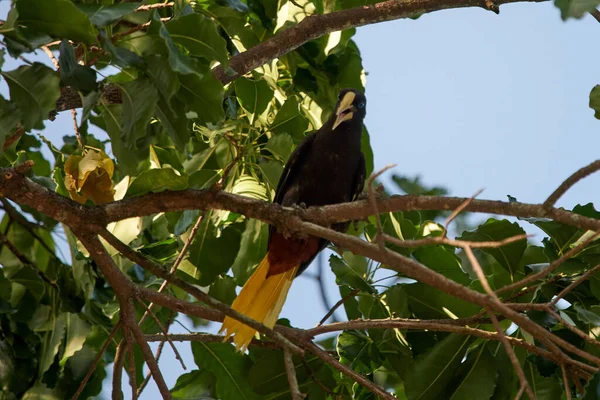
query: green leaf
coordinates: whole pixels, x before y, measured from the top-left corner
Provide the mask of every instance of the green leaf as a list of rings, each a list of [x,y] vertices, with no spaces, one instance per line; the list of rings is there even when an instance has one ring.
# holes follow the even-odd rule
[[[214,398],[215,394],[215,387],[216,379],[214,374],[208,370],[195,370],[182,375],[178,378],[174,388],[171,389],[172,399],[177,400],[204,399]]]
[[[231,277],[227,275],[217,277],[214,283],[210,287],[208,294],[221,302],[226,304],[231,305],[236,297],[236,289],[237,285]]]
[[[465,301],[427,285],[418,282],[404,286],[409,298],[410,309],[414,313],[416,317],[424,319],[445,318],[456,316],[460,318],[469,316],[478,312],[479,308],[471,303]]]
[[[268,200],[266,192],[266,187],[261,183],[254,177],[250,175],[241,175],[235,182],[231,190],[232,193],[260,200]]]
[[[124,68],[128,68],[133,66],[140,67],[143,63],[143,59],[137,54],[129,50],[119,46],[115,46],[108,37],[105,31],[101,31],[100,34],[104,48],[112,57],[112,61],[118,66]]]
[[[496,382],[498,377],[496,368],[495,359],[485,345],[481,345],[477,350],[469,353],[466,360],[463,365],[460,381],[450,400],[469,400],[473,398],[473,394],[477,392],[477,398],[483,400],[489,400],[492,396],[496,387]]]
[[[304,133],[308,128],[309,123],[306,117],[301,113],[299,104],[296,97],[289,97],[279,109],[273,123],[270,125],[270,129],[274,134],[279,135],[286,133],[299,142],[304,137]]]
[[[248,400],[257,398],[249,385],[247,377],[251,364],[251,360],[246,355],[236,352],[235,348],[229,344],[219,343],[212,343],[194,342],[192,345],[192,350],[196,364],[203,370],[207,370],[213,373],[216,378],[216,393],[218,398],[224,400]]]
[[[120,85],[122,94],[123,110],[123,117],[121,137],[126,148],[133,149],[138,147],[138,140],[144,139],[147,135],[147,127],[149,122],[155,111],[157,100],[157,91],[154,85],[147,78],[142,78]]]
[[[101,111],[102,121],[104,124],[104,128],[110,137],[112,150],[121,168],[123,168],[124,172],[130,175],[135,175],[138,163],[143,159],[148,158],[148,150],[144,149],[136,151],[132,151],[126,148],[121,137],[121,126],[123,118],[123,104],[111,104],[103,106]]]
[[[367,293],[376,293],[376,292],[367,281],[363,272],[355,269],[348,265],[345,261],[334,255],[331,255],[329,259],[329,263],[332,270],[336,276],[336,283],[339,285],[345,284],[355,289],[359,289]]]
[[[21,121],[23,128],[27,131],[33,128],[41,128],[43,120],[47,119],[49,112],[56,108],[56,102],[60,95],[59,83],[59,79],[54,71],[42,64],[38,63],[28,66],[21,66],[15,70],[0,73],[5,79],[10,91],[11,100],[19,109],[22,117]]]
[[[351,367],[355,371],[365,374],[372,373],[375,369],[379,367],[378,363],[373,362],[373,354],[376,350],[372,339],[363,332],[355,330],[344,331],[338,336],[337,341],[336,349],[340,358],[340,362]]]
[[[582,400],[598,400],[600,397],[600,373],[596,372],[586,385],[585,390],[585,394],[582,398]]]
[[[60,80],[61,86],[70,86],[84,93],[95,91],[97,89],[96,76],[96,72],[89,67],[81,65],[76,60],[73,48],[67,40],[62,40],[59,49],[60,53],[59,64]]]
[[[160,19],[159,13],[154,11],[151,24],[148,33],[153,35],[157,34],[161,41],[167,48],[169,64],[173,71],[183,74],[198,74],[198,68],[194,60],[182,53],[172,39],[170,34],[163,22]]]
[[[461,264],[460,260],[456,255],[453,248],[450,250],[449,248],[442,246],[428,246],[417,249],[413,254],[418,261],[434,271],[438,272],[446,277],[464,285],[468,285],[470,283],[470,279],[461,268]]]
[[[241,236],[240,248],[233,264],[232,269],[236,282],[241,286],[245,283],[266,253],[268,237],[268,225],[256,219],[247,219],[244,231]]]
[[[592,311],[590,311],[578,305],[575,305],[575,309],[577,312],[577,316],[579,320],[587,324],[591,324],[597,327],[600,326],[600,315],[599,315]]]
[[[217,230],[212,223],[210,218],[205,217],[191,246],[189,260],[197,269],[198,276],[193,277],[198,280],[200,285],[206,286],[211,284],[217,276],[226,272],[231,266],[239,250],[241,234],[237,226],[231,226],[222,230],[220,236],[217,235]]]
[[[92,327],[89,323],[85,321],[77,314],[69,313],[65,313],[66,329],[65,346],[60,364],[63,365],[77,352],[82,349],[88,335],[91,331]]]
[[[554,377],[543,377],[538,373],[535,365],[527,361],[523,369],[527,379],[534,391],[536,400],[552,400],[561,399],[563,391],[560,381]]]
[[[138,196],[151,192],[160,192],[166,190],[179,190],[186,189],[188,185],[188,179],[187,175],[180,175],[176,173],[176,171],[170,168],[162,168],[158,169],[152,169],[142,172],[132,183],[129,187],[126,193],[126,198]]]
[[[140,2],[132,2],[130,3],[123,3],[110,5],[88,4],[78,4],[77,7],[86,14],[93,25],[100,28],[110,24],[116,21],[126,15],[131,13],[140,6]]]
[[[54,362],[55,356],[57,355],[65,333],[65,329],[66,325],[65,320],[65,314],[60,314],[57,316],[51,315],[50,318],[45,327],[45,333],[41,339],[41,345],[39,367],[39,376],[43,375],[51,366]]]
[[[18,22],[23,25],[36,31],[45,33],[52,37],[70,39],[77,42],[83,42],[89,45],[95,42],[96,38],[96,31],[86,14],[78,9],[71,1],[65,0],[19,0],[15,3],[19,14]]]
[[[468,348],[468,344],[472,339],[467,336],[455,334],[450,334],[442,340],[438,342],[429,350],[418,357],[410,367],[406,374],[405,383],[405,389],[409,400],[417,399],[422,400],[436,400],[444,397],[444,393],[448,385],[452,383],[452,379],[456,370],[460,365],[463,358]]]
[[[250,80],[242,77],[235,80],[235,88],[236,96],[241,106],[247,111],[250,124],[254,124],[254,121],[264,113],[274,96],[274,93],[265,80]]]
[[[526,234],[525,232],[516,222],[512,223],[507,220],[488,219],[484,224],[479,226],[477,230],[473,232],[464,232],[460,239],[471,241],[499,241],[513,236]],[[510,272],[512,279],[516,278],[515,274],[523,273],[523,267],[520,262],[528,243],[524,239],[496,248],[484,248],[482,251],[491,255],[507,270]]]
[[[4,143],[6,138],[12,136],[16,130],[17,126],[21,120],[21,113],[14,103],[6,100],[0,95],[0,149],[3,149],[4,149]],[[0,150],[0,154],[2,151]]]
[[[218,34],[216,24],[211,20],[198,13],[194,13],[174,19],[166,24],[167,29],[173,42],[182,46],[192,55],[204,58],[209,61],[218,60],[226,70],[228,63],[226,41]]]
[[[555,0],[555,6],[560,9],[562,21],[565,21],[570,18],[581,18],[589,12],[595,10],[598,5],[600,4],[600,0]]]
[[[591,91],[589,97],[589,107],[593,109],[595,112],[594,116],[598,119],[600,119],[600,85],[596,85]]]
[[[287,133],[282,133],[277,135],[270,138],[265,147],[267,149],[279,159],[285,163],[288,159],[293,149],[293,140],[291,136]]]
[[[177,96],[189,109],[194,112],[202,123],[206,123],[210,122],[215,123],[222,121],[225,117],[223,109],[223,97],[224,93],[222,84],[217,80],[209,69],[205,67],[201,67],[198,74],[179,75],[181,86]]]

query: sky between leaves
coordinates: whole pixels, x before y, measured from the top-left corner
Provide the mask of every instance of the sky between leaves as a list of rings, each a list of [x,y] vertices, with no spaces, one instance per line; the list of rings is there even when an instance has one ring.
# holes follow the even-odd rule
[[[444,186],[450,189],[452,195],[469,196],[481,188],[486,188],[480,198],[505,200],[508,193],[523,202],[541,202],[563,180],[577,169],[600,157],[600,123],[588,105],[588,95],[593,86],[600,83],[600,55],[594,49],[600,36],[600,24],[590,16],[564,23],[553,3],[523,4],[502,6],[500,15],[477,9],[450,10],[423,16],[417,20],[401,20],[359,28],[355,39],[361,51],[367,75],[368,114],[366,120],[375,157],[375,171],[391,163],[398,164],[394,171],[409,176],[420,175],[426,184]],[[281,317],[292,317],[296,326],[308,328],[315,325],[325,313],[314,280],[300,278],[294,283]],[[578,184],[559,201],[559,205],[570,208],[579,203],[600,203],[600,175],[595,175]],[[72,134],[71,114],[65,111],[53,122],[46,123],[46,137],[59,141],[64,134]],[[171,351],[165,351],[160,363],[167,383],[171,387],[182,372]],[[333,303],[340,297],[333,274],[326,274],[328,292]],[[194,365],[188,345],[180,345],[180,350],[187,364]],[[159,394],[152,381],[144,393],[144,398],[156,398]],[[0,0],[0,19],[8,13],[10,0]],[[47,58],[41,51],[38,56],[28,58],[49,64]],[[111,384],[107,379],[102,398],[109,398]],[[5,69],[12,69],[16,64],[7,56]],[[7,94],[5,83],[0,81],[0,93]]]

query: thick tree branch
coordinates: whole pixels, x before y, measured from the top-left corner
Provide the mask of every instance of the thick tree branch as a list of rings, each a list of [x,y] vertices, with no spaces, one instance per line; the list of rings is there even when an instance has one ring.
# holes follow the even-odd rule
[[[468,0],[389,0],[374,4],[326,14],[317,14],[309,16],[293,27],[279,33],[242,53],[231,57],[229,65],[235,73],[227,74],[220,65],[214,71],[215,75],[222,83],[226,84],[272,60],[280,57],[294,50],[304,44],[332,32],[393,20],[412,17],[427,13],[448,9],[471,7],[480,7],[496,12],[499,5],[521,2],[543,2],[547,0]],[[62,111],[83,106],[78,92],[69,87],[63,89],[61,96],[57,102],[57,111]],[[110,103],[121,103],[122,99],[119,89],[114,85],[106,85],[102,92],[102,97]]]

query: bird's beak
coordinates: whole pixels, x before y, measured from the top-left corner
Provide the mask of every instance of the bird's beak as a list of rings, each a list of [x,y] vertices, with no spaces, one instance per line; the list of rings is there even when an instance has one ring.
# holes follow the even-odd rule
[[[344,96],[340,102],[335,114],[336,114],[336,119],[333,125],[333,129],[336,129],[341,123],[345,121],[353,118],[353,113],[357,109],[353,106],[353,102],[355,98],[355,93],[351,92],[347,92]]]

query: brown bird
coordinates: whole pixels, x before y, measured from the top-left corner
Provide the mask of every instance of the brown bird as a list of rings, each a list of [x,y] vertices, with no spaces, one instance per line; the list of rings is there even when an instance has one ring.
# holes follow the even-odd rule
[[[291,155],[279,181],[274,201],[284,206],[319,206],[353,201],[362,191],[366,172],[364,155],[361,151],[361,138],[366,110],[366,99],[363,93],[353,89],[345,89],[340,92],[334,113],[317,132],[307,135]],[[296,236],[286,237],[271,226],[269,237],[267,254],[242,289],[232,306],[233,309],[271,328],[275,325],[294,278],[302,273],[316,256],[328,244],[326,240],[314,236],[302,237]],[[237,350],[244,351],[256,333],[254,329],[230,317],[226,317],[220,332],[225,332],[226,339],[233,336]],[[346,231],[348,223],[333,225],[335,230]]]

